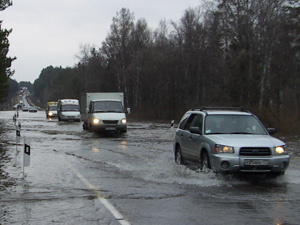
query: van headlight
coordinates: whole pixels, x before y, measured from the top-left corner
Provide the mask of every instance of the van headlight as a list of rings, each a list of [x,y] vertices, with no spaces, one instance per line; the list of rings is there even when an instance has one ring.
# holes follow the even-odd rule
[[[279,146],[275,147],[275,153],[279,155],[286,154],[287,154],[286,147],[287,146]]]
[[[216,144],[214,148],[214,153],[234,153],[234,148],[230,146]]]
[[[127,121],[124,117],[121,121],[122,124],[126,124],[127,122]]]
[[[48,113],[49,116],[53,116],[53,113],[51,112]]]
[[[94,125],[100,124],[100,119],[96,118],[93,119],[93,124],[96,124]]]

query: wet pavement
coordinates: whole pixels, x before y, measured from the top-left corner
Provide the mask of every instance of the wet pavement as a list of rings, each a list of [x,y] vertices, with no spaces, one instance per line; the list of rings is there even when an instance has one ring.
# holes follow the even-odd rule
[[[59,122],[55,119],[49,120],[42,110],[36,113],[20,112],[18,121],[21,125],[21,142],[16,145],[16,135],[15,126],[12,119],[15,111],[1,111],[0,116],[2,126],[0,152],[0,224],[167,224],[259,224],[292,225],[300,224],[299,220],[300,178],[299,170],[300,166],[299,151],[300,137],[284,138],[288,145],[292,157],[290,166],[285,175],[274,179],[267,179],[263,177],[241,177],[223,176],[212,173],[204,174],[192,169],[176,165],[173,158],[173,142],[174,130],[170,129],[169,124],[129,122],[128,133],[121,136],[116,135],[104,136],[83,130],[80,122]],[[22,163],[24,137],[31,142],[30,166],[23,169]]]

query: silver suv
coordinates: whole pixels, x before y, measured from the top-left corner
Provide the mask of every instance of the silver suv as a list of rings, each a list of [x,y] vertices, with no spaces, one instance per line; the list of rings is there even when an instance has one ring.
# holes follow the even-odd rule
[[[283,175],[289,164],[290,158],[287,154],[285,143],[269,135],[275,132],[274,128],[266,129],[255,115],[239,108],[229,108],[221,107],[219,108],[202,108],[192,109],[185,113],[180,122],[176,132],[174,148],[175,162],[179,164],[191,163],[196,164],[204,171],[212,170],[216,172],[266,172],[275,175]]]

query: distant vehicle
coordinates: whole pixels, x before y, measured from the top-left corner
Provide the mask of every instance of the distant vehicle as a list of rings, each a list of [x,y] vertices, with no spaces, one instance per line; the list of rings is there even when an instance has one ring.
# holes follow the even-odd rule
[[[235,172],[254,173],[267,173],[275,176],[284,174],[289,165],[290,157],[288,156],[286,146],[284,142],[269,135],[269,133],[275,132],[274,128],[266,129],[255,115],[247,111],[241,110],[234,108],[199,108],[197,109],[192,109],[185,113],[182,118],[176,131],[174,149],[174,154],[176,163],[181,164],[190,163],[198,165],[204,171],[211,169],[216,172],[227,172],[231,173]]]
[[[29,107],[24,105],[22,107],[22,111],[28,111],[29,109]]]
[[[101,132],[110,132],[123,133],[127,132],[127,126],[126,113],[130,110],[124,111],[124,94],[120,92],[115,92],[111,93],[107,92],[105,93],[86,93],[81,95],[81,100],[80,104],[81,108],[81,118],[83,122],[83,129],[86,130]]]
[[[28,111],[31,112],[37,112],[37,108],[34,106],[30,106]]]
[[[62,99],[58,100],[57,108],[57,112],[58,120],[61,121],[80,121],[80,120],[79,101],[76,99]]]
[[[12,107],[15,109],[22,109],[23,104],[19,103],[16,104]]]
[[[47,106],[45,111],[46,113],[46,117],[49,118],[53,117],[57,117],[57,102],[55,101],[51,101],[53,102],[47,102]]]

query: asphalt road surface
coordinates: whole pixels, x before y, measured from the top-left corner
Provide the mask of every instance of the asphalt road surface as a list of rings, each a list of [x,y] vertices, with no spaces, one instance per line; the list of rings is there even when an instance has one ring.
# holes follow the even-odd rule
[[[80,122],[59,122],[55,119],[46,119],[45,113],[41,111],[36,113],[20,112],[17,122],[21,124],[21,141],[16,145],[16,129],[12,119],[15,111],[0,111],[1,132],[0,159],[0,224],[110,224],[154,225],[199,224],[256,224],[293,225],[300,224],[300,185],[299,137],[284,138],[288,145],[292,157],[290,166],[285,175],[274,179],[267,179],[263,176],[239,177],[217,175],[212,172],[205,174],[194,169],[174,164],[173,145],[174,130],[170,129],[169,124],[129,122],[128,133],[121,136],[115,135],[103,136],[83,130]],[[24,138],[30,147],[30,166],[23,168]]]

